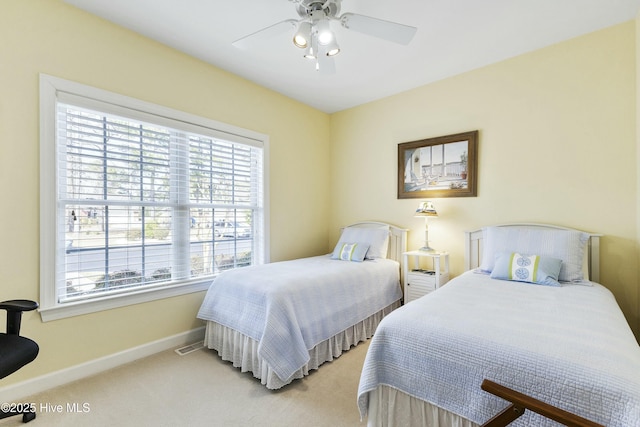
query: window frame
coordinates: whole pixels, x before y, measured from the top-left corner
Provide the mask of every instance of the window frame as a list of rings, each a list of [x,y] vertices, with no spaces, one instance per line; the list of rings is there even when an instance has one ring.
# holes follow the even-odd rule
[[[142,303],[207,290],[211,282],[211,276],[184,280],[177,283],[154,288],[138,290],[121,294],[105,296],[72,302],[59,303],[56,299],[56,258],[64,255],[64,245],[57,245],[56,217],[57,209],[56,107],[59,97],[94,100],[99,103],[113,106],[114,111],[104,111],[117,114],[118,107],[133,110],[141,115],[153,116],[154,119],[178,121],[185,126],[197,126],[206,128],[219,135],[223,139],[236,142],[250,142],[262,148],[263,166],[262,186],[261,190],[263,207],[258,225],[261,229],[258,245],[265,263],[269,262],[269,197],[268,193],[269,159],[269,139],[267,135],[126,96],[44,74],[40,74],[40,306],[39,311],[43,321],[48,321]]]

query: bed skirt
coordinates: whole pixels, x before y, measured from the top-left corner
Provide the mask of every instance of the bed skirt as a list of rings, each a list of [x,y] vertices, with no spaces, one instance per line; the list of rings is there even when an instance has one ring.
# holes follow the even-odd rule
[[[369,393],[369,401],[367,427],[421,427],[425,426],[432,427],[479,427],[477,424],[457,415],[391,387],[380,385],[378,388]]]
[[[259,342],[235,330],[211,321],[206,321],[204,344],[207,348],[216,350],[223,360],[232,362],[234,367],[240,368],[242,372],[251,372],[255,378],[260,379],[262,384],[271,389],[278,389],[292,382],[309,374],[309,371],[317,369],[323,362],[331,361],[353,346],[372,337],[375,330],[382,318],[400,306],[399,300],[362,321],[338,334],[320,343],[309,351],[310,359],[308,363],[297,371],[289,379],[281,380],[258,354]]]

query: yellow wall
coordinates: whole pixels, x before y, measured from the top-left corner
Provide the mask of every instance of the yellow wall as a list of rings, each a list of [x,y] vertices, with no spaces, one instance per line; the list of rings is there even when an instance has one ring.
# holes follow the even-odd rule
[[[612,290],[637,335],[640,329],[637,261],[638,219],[638,180],[637,176],[635,22],[628,22],[362,106],[332,115],[331,198],[333,205],[330,231],[335,235],[336,226],[363,218],[382,219],[410,229],[410,248],[421,247],[424,221],[412,215],[420,200],[396,199],[397,143],[479,129],[479,157],[478,196],[474,198],[441,198],[434,201],[440,217],[430,222],[430,238],[433,248],[451,251],[451,266],[454,276],[463,271],[464,231],[502,222],[536,222],[553,223],[603,234],[601,282]]]
[[[44,73],[141,99],[266,134],[270,137],[271,260],[324,253],[328,244],[329,189],[327,177],[329,172],[329,115],[320,112],[74,8],[59,0],[1,0],[0,13],[0,192],[4,201],[0,210],[0,251],[0,299],[22,298],[39,299],[39,114],[38,74]],[[194,294],[45,323],[34,312],[24,315],[23,332],[40,343],[41,353],[35,362],[3,381],[3,385],[51,372],[190,330],[202,325],[195,317],[204,293]],[[302,153],[314,161],[297,161]],[[299,215],[298,206],[305,206],[304,215]]]

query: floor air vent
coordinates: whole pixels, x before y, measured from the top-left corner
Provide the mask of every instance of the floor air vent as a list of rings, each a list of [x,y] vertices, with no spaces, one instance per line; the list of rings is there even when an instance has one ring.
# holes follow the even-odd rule
[[[193,352],[201,349],[205,347],[204,346],[203,342],[202,342],[192,344],[176,349],[175,351],[178,355],[183,356]]]

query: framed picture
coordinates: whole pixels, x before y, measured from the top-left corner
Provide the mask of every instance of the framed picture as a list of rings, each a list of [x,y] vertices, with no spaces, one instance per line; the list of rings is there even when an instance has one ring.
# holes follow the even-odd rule
[[[477,156],[478,130],[474,131],[398,144],[398,198],[469,197],[477,197]]]

